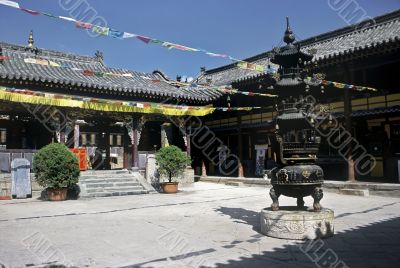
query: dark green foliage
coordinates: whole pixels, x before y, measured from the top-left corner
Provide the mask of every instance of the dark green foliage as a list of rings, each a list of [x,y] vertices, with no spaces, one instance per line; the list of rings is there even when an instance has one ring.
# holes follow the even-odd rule
[[[157,162],[158,168],[158,172],[162,175],[167,176],[170,183],[173,177],[177,177],[183,173],[187,165],[189,165],[191,162],[190,158],[181,149],[173,145],[162,148],[156,153],[155,158]]]
[[[33,165],[33,170],[36,180],[41,186],[49,188],[60,188],[69,187],[79,182],[80,171],[77,157],[71,152],[68,149],[65,145],[54,143],[55,144],[50,144],[44,147],[35,154]]]

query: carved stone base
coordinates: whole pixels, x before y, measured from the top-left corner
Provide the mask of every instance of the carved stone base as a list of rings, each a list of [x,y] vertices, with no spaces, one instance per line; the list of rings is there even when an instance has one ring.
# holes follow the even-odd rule
[[[323,238],[333,236],[334,232],[333,219],[334,221],[334,213],[332,210],[323,208],[318,212],[306,208],[303,210],[299,210],[295,207],[280,207],[280,211],[273,211],[269,208],[263,209],[260,214],[261,232],[266,235],[272,237],[284,239],[290,239],[299,240]]]

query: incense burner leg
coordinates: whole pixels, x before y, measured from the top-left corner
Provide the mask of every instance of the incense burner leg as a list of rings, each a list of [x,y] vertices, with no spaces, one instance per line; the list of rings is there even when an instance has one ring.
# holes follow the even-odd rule
[[[297,200],[297,208],[299,209],[303,209],[304,207],[305,201],[304,203],[303,197],[298,197]]]
[[[271,198],[273,202],[271,205],[271,210],[274,211],[278,211],[279,209],[279,200],[278,200],[280,195],[279,191],[274,187],[273,186],[270,190],[270,194],[269,192]]]
[[[314,200],[313,208],[314,206],[314,211],[321,211],[321,208],[320,201],[323,197],[323,191],[321,187],[316,187],[313,192],[312,195],[312,196]]]

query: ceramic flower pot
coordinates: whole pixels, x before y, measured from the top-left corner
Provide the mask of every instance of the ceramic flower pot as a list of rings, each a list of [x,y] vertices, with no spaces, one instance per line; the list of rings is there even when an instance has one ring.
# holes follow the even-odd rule
[[[178,191],[178,182],[165,182],[161,184],[162,189],[164,193],[177,193]]]
[[[67,188],[62,188],[58,189],[52,188],[48,188],[47,191],[48,199],[51,201],[62,201],[66,200],[67,194]]]

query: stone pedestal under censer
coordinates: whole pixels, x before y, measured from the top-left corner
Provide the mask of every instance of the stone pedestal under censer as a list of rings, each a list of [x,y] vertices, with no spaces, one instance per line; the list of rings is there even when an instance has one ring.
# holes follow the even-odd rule
[[[261,232],[266,235],[275,238],[299,240],[326,238],[334,235],[333,226],[334,212],[329,209],[321,209],[321,211],[316,212],[312,210],[299,210],[295,207],[281,207],[280,211],[273,211],[269,208],[263,209],[260,214]]]

